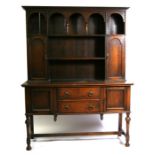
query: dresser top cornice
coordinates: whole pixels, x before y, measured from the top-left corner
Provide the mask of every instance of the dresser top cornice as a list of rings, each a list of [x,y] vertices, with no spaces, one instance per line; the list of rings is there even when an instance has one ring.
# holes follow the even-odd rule
[[[126,10],[130,8],[128,7],[101,7],[95,6],[97,7],[85,6],[87,7],[83,6],[22,6],[22,8],[26,9],[24,10],[33,9],[85,9],[83,10],[90,9],[102,9],[109,10],[120,9],[118,10],[122,9],[120,10]]]

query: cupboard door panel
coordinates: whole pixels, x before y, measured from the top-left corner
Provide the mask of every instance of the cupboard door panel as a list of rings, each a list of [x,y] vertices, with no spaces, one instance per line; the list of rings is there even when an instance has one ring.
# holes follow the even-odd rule
[[[126,88],[122,87],[110,87],[106,89],[106,107],[107,111],[114,111],[114,112],[118,110],[120,111],[123,110],[127,110],[127,101],[126,103],[127,97]]]
[[[107,72],[107,79],[111,80],[115,80],[124,79],[125,77],[125,72],[124,67],[125,69],[125,62],[124,64],[125,59],[124,48],[124,37],[122,36],[110,36],[112,37],[108,37],[107,42]]]
[[[31,97],[31,107],[33,112],[48,112],[53,111],[53,110],[50,105],[51,104],[50,91],[49,89],[38,88],[36,89],[31,89],[31,93],[30,91]]]
[[[39,37],[35,37],[35,38],[30,39],[29,44],[29,63],[30,73],[29,78],[33,80],[34,79],[45,79],[46,75],[46,70],[45,53],[46,46],[45,45],[45,41],[44,39]]]

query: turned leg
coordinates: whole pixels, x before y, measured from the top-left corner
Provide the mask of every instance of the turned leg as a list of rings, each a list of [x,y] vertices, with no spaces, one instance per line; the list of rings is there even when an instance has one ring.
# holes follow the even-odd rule
[[[34,118],[32,114],[30,117],[31,121],[30,119],[31,123],[31,137],[33,140],[34,130]]]
[[[122,113],[119,113],[118,117],[119,115],[118,122],[118,136],[121,136],[122,134]]]
[[[26,120],[25,124],[26,122],[27,134],[27,141],[26,139],[27,145],[26,150],[31,150],[31,144],[30,146],[31,140],[31,128],[32,130],[31,125],[31,116],[27,115],[26,115]]]
[[[100,114],[100,119],[103,120],[103,114]]]
[[[130,113],[126,113],[126,119],[125,117],[126,123],[126,141],[125,145],[127,148],[130,144],[129,143],[130,136],[129,135],[129,129],[130,119],[131,121],[130,117]]]

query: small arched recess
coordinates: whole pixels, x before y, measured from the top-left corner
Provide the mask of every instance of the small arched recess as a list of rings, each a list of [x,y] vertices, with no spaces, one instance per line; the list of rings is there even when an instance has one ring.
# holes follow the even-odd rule
[[[73,14],[70,16],[70,33],[77,34],[84,34],[85,32],[85,25],[84,18],[81,14],[77,13]]]
[[[124,34],[125,32],[125,28],[124,30],[125,25],[123,19],[121,15],[117,13],[113,13],[112,15],[111,13],[110,20],[110,34]]]
[[[102,17],[103,16],[97,13],[94,13],[96,14],[92,14],[89,18],[88,25],[88,33],[91,34],[105,34],[105,25],[104,18]]]
[[[49,19],[49,28],[51,29],[48,30],[49,34],[65,34],[65,19],[63,15],[59,13],[54,13],[56,14],[52,14]]]
[[[32,13],[29,18],[28,21],[28,34],[35,34],[39,33],[39,13]]]

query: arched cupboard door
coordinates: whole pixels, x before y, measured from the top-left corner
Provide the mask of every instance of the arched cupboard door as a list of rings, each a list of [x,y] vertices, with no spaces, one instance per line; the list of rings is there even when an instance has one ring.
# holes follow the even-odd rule
[[[106,79],[109,80],[123,80],[124,82],[125,78],[125,51],[124,46],[125,48],[124,41],[124,37],[123,35],[119,36],[113,35],[115,36],[111,36],[107,37],[107,43],[106,60]]]

